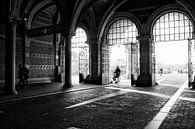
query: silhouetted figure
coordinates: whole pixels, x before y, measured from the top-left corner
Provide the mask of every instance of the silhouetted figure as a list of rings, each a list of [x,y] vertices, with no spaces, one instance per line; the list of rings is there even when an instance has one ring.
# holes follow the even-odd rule
[[[24,86],[28,86],[28,82],[29,74],[29,70],[25,65],[23,68],[24,82]]]
[[[161,77],[163,73],[163,69],[161,67],[160,71],[160,75]]]
[[[119,79],[121,71],[119,67],[117,66],[114,72],[113,82],[114,80],[116,84],[117,83],[119,82]]]
[[[23,68],[21,64],[18,65],[19,68],[18,72],[18,76],[19,82],[18,83],[18,87],[22,87],[24,85],[24,81]]]

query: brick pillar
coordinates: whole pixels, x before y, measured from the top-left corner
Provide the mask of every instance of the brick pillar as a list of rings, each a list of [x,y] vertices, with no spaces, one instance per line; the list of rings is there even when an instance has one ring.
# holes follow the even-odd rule
[[[71,48],[71,42],[72,34],[68,34],[65,38],[65,83],[63,87],[65,88],[69,88],[72,87],[72,78],[71,73],[72,75],[71,70],[71,55],[72,57]]]
[[[140,75],[138,77],[137,82],[137,86],[148,86],[148,87],[152,86],[152,81],[153,83],[152,78],[152,44],[151,35],[149,34],[143,34],[139,36],[138,35],[138,39],[140,43]]]
[[[16,66],[15,68],[16,60],[16,29],[17,25],[16,22],[18,22],[12,19],[11,22],[6,25],[6,48],[5,65],[5,88],[4,90],[5,94],[17,94],[17,92],[15,88],[15,83],[16,81],[15,76]]]

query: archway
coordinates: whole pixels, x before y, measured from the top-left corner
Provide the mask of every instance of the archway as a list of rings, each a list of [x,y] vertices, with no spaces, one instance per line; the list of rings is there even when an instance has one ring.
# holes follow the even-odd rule
[[[73,84],[77,84],[85,81],[85,79],[89,73],[89,45],[87,43],[87,37],[86,33],[83,28],[78,27],[76,30],[76,34],[73,38],[72,36],[72,67],[72,82]]]
[[[109,27],[106,37],[106,44],[104,44],[102,49],[103,53],[102,57],[103,62],[102,66],[103,68],[102,73],[103,71],[103,78],[105,78],[105,74],[107,70],[107,80],[103,80],[106,81],[102,83],[111,82],[112,82],[113,75],[116,67],[117,67],[118,65],[121,70],[120,81],[120,83],[127,84],[133,84],[137,77],[139,73],[139,59],[138,61],[139,55],[139,45],[135,37],[139,34],[138,33],[136,26],[132,21],[126,18],[121,18],[114,21],[113,22]],[[108,50],[108,53],[105,52]]]
[[[153,27],[154,44],[155,50],[156,60],[155,65],[156,63],[156,68],[157,82],[159,82],[158,73],[162,74],[162,72],[166,76],[170,76],[171,73],[171,77],[168,78],[174,78],[179,76],[185,80],[189,79],[189,85],[193,80],[193,67],[194,61],[195,61],[193,57],[194,55],[194,46],[194,40],[192,39],[193,27],[192,22],[188,16],[184,13],[180,11],[170,11],[161,15],[158,18],[155,22],[154,26]],[[160,82],[164,79],[160,78],[162,79]]]

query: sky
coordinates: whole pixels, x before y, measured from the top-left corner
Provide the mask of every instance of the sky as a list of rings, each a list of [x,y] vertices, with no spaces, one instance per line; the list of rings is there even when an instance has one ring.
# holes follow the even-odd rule
[[[159,42],[155,43],[155,49],[156,61],[165,64],[184,64],[188,63],[188,41],[186,40],[182,40],[184,41],[179,41],[163,42]],[[116,44],[116,46],[112,46],[112,53],[110,59],[111,57],[111,63],[116,61],[116,59],[121,58],[126,58],[125,47],[122,45],[117,46]]]
[[[184,41],[180,41],[164,42],[159,42],[155,44],[156,60],[158,62],[160,62],[164,64],[186,64],[188,61],[188,41],[186,40],[182,40]]]

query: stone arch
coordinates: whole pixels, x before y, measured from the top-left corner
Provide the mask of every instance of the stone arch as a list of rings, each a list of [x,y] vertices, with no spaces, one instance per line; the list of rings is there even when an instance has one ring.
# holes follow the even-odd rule
[[[52,16],[54,15],[47,11],[48,9],[49,8],[53,8],[57,9],[56,5],[52,4],[50,4],[44,7],[38,11],[37,12],[34,16],[32,20],[30,25],[30,29],[34,29],[37,28],[42,27],[42,25],[40,26],[35,26],[36,21],[37,22],[40,23],[44,23],[44,26],[48,26],[53,25],[55,20],[55,16]],[[44,19],[48,22],[43,22],[38,20],[38,17],[44,17]]]
[[[114,15],[115,11],[116,10],[122,5],[128,1],[129,0],[123,0],[125,1],[121,1],[117,6],[113,7],[113,3],[103,17],[100,23],[100,27],[98,31],[98,41],[101,41],[102,37],[103,38],[105,30],[106,27],[108,22],[109,22],[109,19],[112,18],[110,17]]]
[[[32,6],[33,4],[32,0],[31,2],[30,0],[28,4],[27,4],[24,13],[25,11],[25,15],[24,16],[28,19],[27,22],[26,26],[28,30],[29,28],[30,30],[33,19],[37,12],[38,12],[45,7],[49,6],[47,5],[53,6],[51,5],[56,5],[58,11],[60,16],[57,17],[61,19],[59,20],[61,21],[57,20],[59,24],[60,23],[63,24],[66,29],[68,25],[68,20],[70,19],[67,19],[69,12],[68,14],[68,10],[67,5],[65,1],[57,0],[46,0],[42,1],[38,3],[34,6]]]
[[[49,4],[51,4],[52,1],[50,0],[45,0],[41,2],[36,5],[30,12],[28,18],[27,29],[30,29],[31,27],[32,22],[34,17],[37,13],[37,12],[41,11],[39,10],[41,9]]]
[[[74,35],[76,28],[79,17],[82,10],[85,4],[86,0],[82,0],[78,5],[79,6],[75,7],[74,12],[76,13],[72,14],[72,20],[71,18],[69,33],[72,35]]]
[[[186,10],[192,18],[194,23],[195,21],[195,11],[191,5],[183,0],[176,0],[178,4],[181,4],[179,5],[184,6],[182,7],[186,9]]]

